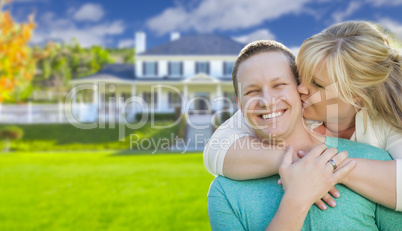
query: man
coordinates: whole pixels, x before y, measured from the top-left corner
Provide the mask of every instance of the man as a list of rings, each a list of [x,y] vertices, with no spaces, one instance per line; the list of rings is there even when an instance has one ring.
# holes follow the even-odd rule
[[[347,151],[350,157],[363,157],[367,159],[391,160],[390,156],[383,150],[367,145],[329,137],[315,138],[304,127],[301,111],[300,99],[297,89],[296,74],[293,55],[282,44],[272,41],[258,41],[245,47],[239,56],[234,69],[234,85],[240,108],[258,138],[267,142],[275,149],[278,145],[277,140],[281,140],[280,144],[292,145],[295,150],[310,150],[321,143],[325,143],[329,147],[337,147],[339,151]],[[219,176],[212,182],[208,196],[208,209],[211,226],[213,230],[264,230],[270,223],[276,214],[284,194],[283,188],[276,183],[280,176],[276,175],[271,177],[261,179],[244,181],[235,181]],[[307,230],[398,230],[402,229],[402,214],[391,210],[370,201],[342,185],[336,187],[342,195],[338,200],[337,206],[326,211],[322,211],[314,206],[307,212],[302,229]],[[293,222],[295,218],[289,216],[288,221]],[[337,166],[327,163],[330,168]]]

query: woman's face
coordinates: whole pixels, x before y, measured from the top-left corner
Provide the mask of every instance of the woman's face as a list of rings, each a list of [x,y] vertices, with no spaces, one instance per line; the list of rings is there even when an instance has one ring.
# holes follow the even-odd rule
[[[338,83],[332,83],[329,77],[325,66],[319,66],[316,70],[310,84],[303,82],[303,78],[301,76],[301,82],[298,88],[300,94],[303,107],[303,114],[304,118],[314,120],[337,124],[348,123],[353,120],[357,112],[355,108],[352,104],[346,103],[339,98],[338,89]]]

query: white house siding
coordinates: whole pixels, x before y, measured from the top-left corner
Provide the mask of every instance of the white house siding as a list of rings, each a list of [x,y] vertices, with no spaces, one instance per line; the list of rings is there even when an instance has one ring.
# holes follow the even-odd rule
[[[219,77],[223,76],[223,62],[219,60],[220,61],[211,61],[210,64],[210,75],[214,77]]]
[[[186,77],[190,77],[194,75],[195,75],[195,61],[185,60],[187,61],[183,61],[183,75]]]

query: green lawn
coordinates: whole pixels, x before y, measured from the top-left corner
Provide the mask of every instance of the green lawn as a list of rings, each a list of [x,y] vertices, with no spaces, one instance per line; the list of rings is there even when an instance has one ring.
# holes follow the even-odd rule
[[[213,178],[203,167],[201,154],[172,154],[138,155],[111,152],[95,153],[72,153],[16,153],[0,154],[0,231],[19,230],[124,230],[209,230],[207,210],[207,191]]]
[[[174,126],[170,128],[160,129],[152,128],[151,124],[149,122],[140,128],[134,130],[125,126],[120,130],[118,123],[113,129],[112,127],[88,129],[83,129],[77,128],[70,124],[25,124],[18,125],[23,131],[25,136],[20,140],[15,140],[11,142],[11,149],[15,151],[29,152],[36,151],[52,151],[57,150],[61,151],[74,150],[126,150],[130,148],[130,135],[134,134],[141,139],[147,138],[157,140],[164,138],[169,138],[173,135],[177,134],[179,126]],[[119,131],[124,131],[125,141],[119,141]],[[155,122],[159,126],[172,124],[174,122]],[[0,130],[8,125],[0,124]],[[0,140],[0,150],[2,150],[3,142]]]

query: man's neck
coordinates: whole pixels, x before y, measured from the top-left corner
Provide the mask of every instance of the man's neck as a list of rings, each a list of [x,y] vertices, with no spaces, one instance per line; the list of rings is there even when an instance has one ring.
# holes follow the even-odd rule
[[[276,137],[275,139],[275,143],[270,143],[273,145],[277,147],[278,148],[282,148],[285,146],[293,145],[291,146],[297,151],[301,150],[307,152],[313,148],[315,146],[322,143],[325,143],[325,136],[323,136],[316,134],[312,133],[303,123],[304,123],[304,119],[301,119],[301,122],[297,124],[296,125],[293,130],[291,134],[289,134],[285,137]]]
[[[310,130],[302,124],[295,127],[294,132],[290,135],[290,136],[285,139],[287,144],[292,145],[293,149],[297,151],[301,150],[307,152],[309,151],[315,146],[322,143],[325,143],[325,138],[324,136],[314,135]]]

